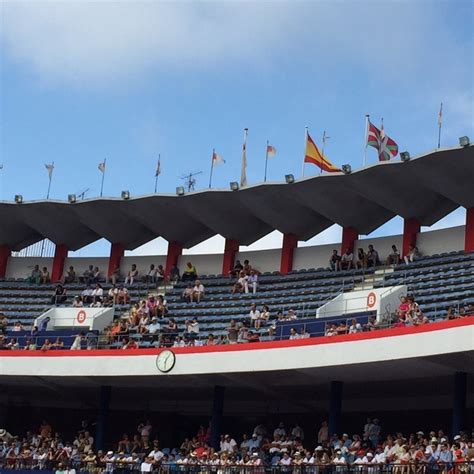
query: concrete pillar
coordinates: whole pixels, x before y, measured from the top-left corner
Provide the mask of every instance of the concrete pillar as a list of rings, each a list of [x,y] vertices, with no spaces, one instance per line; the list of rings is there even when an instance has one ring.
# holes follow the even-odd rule
[[[420,231],[421,226],[419,221],[416,219],[409,218],[411,219],[404,219],[403,242],[402,249],[402,253],[401,257],[408,255],[410,247],[411,246],[415,247],[417,244],[417,236]]]
[[[51,274],[51,282],[59,282],[63,276],[64,270],[65,259],[67,258],[68,254],[68,248],[65,244],[56,245]]]
[[[222,275],[227,276],[234,266],[236,254],[238,253],[239,249],[239,242],[235,240],[231,239],[225,239],[225,245],[222,266]]]
[[[220,438],[222,430],[223,410],[224,401],[225,387],[221,386],[215,386],[211,421],[211,439],[210,444],[216,451],[220,451]]]
[[[467,374],[464,372],[456,372],[454,375],[453,407],[452,418],[452,437],[459,434],[460,430],[465,430],[469,426],[465,426],[466,422],[466,410],[467,388]]]
[[[286,274],[293,270],[293,261],[294,251],[298,245],[298,240],[296,236],[292,234],[284,234],[283,237],[282,249],[281,254],[280,273],[285,275]]]
[[[112,243],[110,253],[108,270],[107,274],[110,278],[116,268],[120,268],[121,260],[124,255],[124,246],[119,243]]]
[[[340,434],[341,426],[342,401],[343,383],[338,381],[332,381],[330,387],[330,396],[329,413],[328,422],[329,438],[335,433]]]
[[[174,241],[168,243],[168,251],[166,259],[165,270],[165,274],[168,276],[173,266],[178,264],[178,260],[182,253],[183,248],[181,243]]]
[[[109,413],[110,402],[111,394],[111,386],[101,386],[100,389],[99,410],[96,430],[95,445],[95,450],[103,450],[106,436]]]
[[[0,245],[0,278],[5,278],[8,261],[11,255],[11,249],[9,246],[5,245]]]
[[[341,255],[345,253],[346,249],[349,249],[353,254],[355,250],[354,245],[357,240],[359,236],[358,232],[355,228],[351,227],[344,227],[342,234],[342,240],[340,253]]]
[[[466,209],[466,215],[465,236],[465,252],[474,252],[474,208]]]

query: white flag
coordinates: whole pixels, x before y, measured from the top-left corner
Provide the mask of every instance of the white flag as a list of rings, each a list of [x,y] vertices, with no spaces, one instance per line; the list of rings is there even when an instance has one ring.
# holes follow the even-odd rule
[[[214,151],[213,153],[212,160],[212,165],[215,166],[216,166],[220,164],[225,164],[225,160],[223,159],[221,155]]]
[[[99,163],[98,167],[99,171],[102,171],[100,172],[105,173],[106,166],[105,159],[104,162]]]
[[[51,180],[54,168],[54,164],[52,163],[50,164],[45,164],[45,168],[46,168],[48,172],[49,178]]]
[[[247,140],[248,130],[246,127],[244,130],[244,138],[242,156],[242,165],[241,170],[240,187],[248,186],[247,185],[247,178],[246,173],[247,165],[246,144]]]

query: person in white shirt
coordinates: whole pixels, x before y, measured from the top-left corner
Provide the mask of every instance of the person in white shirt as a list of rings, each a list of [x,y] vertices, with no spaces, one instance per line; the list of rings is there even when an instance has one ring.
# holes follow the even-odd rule
[[[287,451],[285,451],[283,455],[283,456],[279,462],[280,465],[285,466],[290,466],[292,462],[292,458],[289,455]]]
[[[283,421],[282,423],[281,421],[278,426],[274,431],[273,433],[274,437],[276,436],[283,437],[281,436],[286,436],[286,432]]]
[[[128,285],[132,286],[134,282],[138,275],[138,270],[136,266],[136,264],[132,264],[130,271],[129,271],[125,280],[125,284],[126,286]]]
[[[304,431],[300,426],[299,424],[296,424],[294,428],[292,429],[291,434],[292,438],[295,439],[297,438],[301,440],[302,441],[304,441]]]
[[[252,289],[252,293],[255,294],[257,291],[258,278],[258,274],[253,270],[251,270],[250,274],[248,277],[248,286]]]
[[[291,328],[290,331],[289,340],[295,340],[300,338],[298,333],[297,332],[295,328]]]
[[[190,321],[189,320],[185,322],[187,332],[190,334],[199,334],[199,324],[196,318],[192,318],[194,319]]]
[[[195,300],[198,304],[204,295],[204,287],[200,281],[201,280],[196,280],[193,288],[193,292],[191,298],[191,302]]]
[[[357,320],[356,319],[352,319],[352,323],[350,327],[349,328],[349,334],[353,334],[357,333],[362,332],[363,329],[361,324],[357,322]]]
[[[237,445],[236,441],[228,434],[227,433],[224,437],[223,441],[221,443],[221,451],[232,453]]]
[[[84,333],[82,332],[76,336],[71,346],[70,350],[81,350],[81,342],[84,337]]]
[[[232,291],[233,294],[237,293],[241,293],[243,292],[247,294],[249,293],[248,284],[248,277],[243,271],[239,273],[239,277],[237,281],[234,285]]]
[[[260,312],[257,308],[255,304],[252,304],[251,309],[250,307],[249,318],[250,316],[252,326],[258,329],[258,322],[260,318]]]

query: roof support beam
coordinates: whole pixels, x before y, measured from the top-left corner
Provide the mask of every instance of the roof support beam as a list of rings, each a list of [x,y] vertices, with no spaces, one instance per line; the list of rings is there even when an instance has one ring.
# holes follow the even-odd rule
[[[117,269],[120,269],[121,260],[124,255],[124,248],[123,244],[119,243],[112,243],[111,248],[109,260],[108,272],[107,275],[109,279]]]
[[[63,276],[65,259],[67,258],[68,254],[68,248],[65,244],[56,245],[51,275],[51,282],[59,282]]]
[[[4,278],[5,276],[9,258],[11,255],[11,249],[9,246],[5,245],[0,245],[0,278]]]
[[[354,245],[356,240],[358,239],[359,235],[358,231],[355,228],[351,227],[344,227],[343,230],[342,234],[341,251],[341,255],[347,250],[345,249],[349,249],[352,254],[354,251]]]
[[[165,273],[167,277],[169,275],[173,266],[178,265],[178,261],[180,256],[182,255],[183,245],[178,242],[174,241],[168,243],[168,250],[165,267]]]
[[[466,214],[465,237],[465,252],[474,252],[474,207],[467,209],[466,210]]]
[[[285,274],[289,273],[293,268],[293,261],[294,251],[298,244],[298,240],[296,236],[292,234],[288,233],[283,235],[283,239],[281,255],[280,269],[280,273]]]
[[[239,250],[239,241],[232,239],[225,239],[225,245],[222,266],[222,272],[223,276],[227,276],[232,270],[234,266],[235,261],[235,257]]]
[[[420,223],[418,219],[410,218],[404,220],[403,242],[402,251],[402,258],[409,254],[410,247],[416,247],[417,243],[417,236],[420,231],[421,227]]]

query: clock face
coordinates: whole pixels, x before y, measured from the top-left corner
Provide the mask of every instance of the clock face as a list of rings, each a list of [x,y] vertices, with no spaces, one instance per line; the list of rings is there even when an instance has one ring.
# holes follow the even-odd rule
[[[157,367],[161,372],[166,373],[170,371],[171,371],[174,366],[176,361],[176,358],[175,353],[169,350],[164,350],[157,356],[156,363]]]

